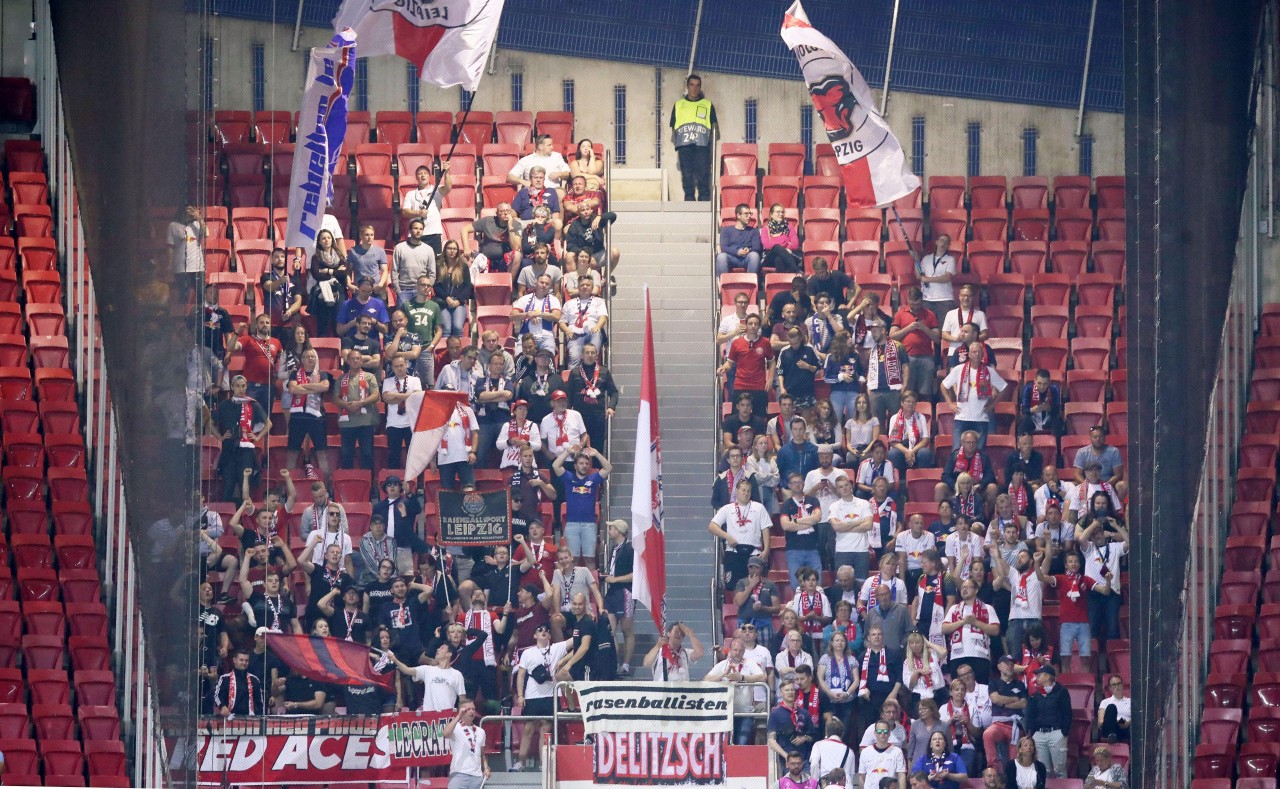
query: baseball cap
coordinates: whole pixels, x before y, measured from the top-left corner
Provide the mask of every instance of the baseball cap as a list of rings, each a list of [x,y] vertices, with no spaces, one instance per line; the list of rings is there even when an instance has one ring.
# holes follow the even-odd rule
[[[1036,669],[1034,673],[1038,674],[1043,673],[1047,673],[1051,676],[1056,677],[1056,670],[1052,664],[1043,664]]]
[[[753,556],[748,559],[747,565],[749,566],[764,567],[764,560],[759,556]]]
[[[384,488],[390,485],[403,485],[402,479],[397,475],[392,474],[388,476],[383,483]]]
[[[563,400],[567,400],[567,393],[562,390],[557,390],[551,394],[551,401]]]
[[[518,407],[524,405],[522,406],[528,407],[528,401],[524,399],[516,399],[511,405],[512,408]]]
[[[1012,655],[1007,654],[1002,656],[1001,656],[997,662],[997,664],[1007,662],[1013,664],[1017,663]]]
[[[261,626],[256,629],[255,633],[255,637],[264,635],[270,631],[270,629],[264,626]]]
[[[554,359],[554,354],[551,350],[544,348],[540,348],[534,354],[535,358],[540,356],[544,356],[550,359]]]

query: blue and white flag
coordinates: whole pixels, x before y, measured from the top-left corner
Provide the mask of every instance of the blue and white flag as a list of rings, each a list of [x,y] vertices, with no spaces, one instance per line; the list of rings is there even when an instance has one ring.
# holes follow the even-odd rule
[[[332,176],[340,155],[347,125],[347,105],[354,81],[356,51],[354,30],[346,29],[334,36],[328,47],[312,49],[300,114],[289,196],[286,246],[292,249],[302,247],[308,260],[314,251],[325,210],[333,198]]]

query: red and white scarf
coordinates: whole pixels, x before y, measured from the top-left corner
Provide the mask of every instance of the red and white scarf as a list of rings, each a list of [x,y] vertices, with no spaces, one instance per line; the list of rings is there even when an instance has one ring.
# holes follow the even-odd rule
[[[973,389],[979,399],[986,400],[992,396],[991,371],[985,359],[974,360],[966,359],[962,367],[959,381],[957,399],[961,402],[967,401],[970,395],[970,390]],[[971,365],[976,375],[976,383],[971,386],[970,381]]]
[[[943,646],[943,640],[941,634],[941,625],[945,616],[945,604],[943,591],[944,585],[943,575],[928,576],[922,573],[918,581],[917,608],[916,615],[917,625],[921,624],[921,617],[925,600],[931,600],[930,615],[926,638],[935,643]]]
[[[979,502],[978,497],[975,491],[971,491],[970,493],[962,496],[958,494],[954,499],[954,508],[958,514],[962,514],[971,519],[978,517],[978,506]]]
[[[1035,652],[1023,645],[1021,665],[1027,666],[1024,671],[1025,683],[1028,688],[1029,695],[1039,695],[1045,693],[1044,689],[1034,680],[1036,671],[1040,666],[1042,657],[1046,658],[1048,662],[1052,662],[1054,651],[1052,645],[1044,644],[1042,651]]]
[[[458,621],[465,625],[468,630],[480,630],[488,634],[482,645],[482,655],[474,656],[472,660],[481,661],[487,666],[497,666],[496,653],[493,645],[494,635],[493,627],[495,616],[490,610],[482,608],[478,610],[474,610],[459,615]],[[467,637],[466,644],[472,644],[478,637]]]
[[[557,436],[555,442],[557,449],[566,446],[569,440],[566,428],[567,411],[560,413],[553,412],[553,416],[557,432]]]
[[[323,412],[320,403],[320,399],[317,395],[310,393],[294,396],[290,410],[294,414],[307,414],[318,417],[323,416]],[[300,366],[295,376],[295,383],[301,386],[319,382],[320,372],[308,373]]]
[[[803,631],[813,637],[820,638],[823,630],[823,626],[820,620],[805,619],[809,614],[816,613],[821,617],[823,613],[823,597],[822,592],[816,591],[812,593],[801,592],[799,596],[799,604],[801,619],[801,624]]]
[[[988,606],[980,601],[975,599],[972,603],[967,603],[970,607],[970,612],[979,623],[989,624],[989,615]],[[952,623],[961,622],[965,616],[964,611],[965,603],[961,603],[953,608],[948,621]],[[981,632],[978,628],[968,625],[962,625],[951,634],[951,644],[956,645],[962,644],[964,629],[968,627]]]
[[[1034,566],[1020,573],[1015,594],[1015,604],[1025,607],[1030,607],[1027,582],[1030,576],[1034,574],[1035,570]]]
[[[818,687],[816,683],[812,683],[810,690],[804,696],[802,700],[803,705],[807,711],[811,722],[815,722],[820,720],[819,715],[820,700]]]
[[[912,671],[918,673],[926,691],[931,690],[933,685],[932,668],[932,664],[926,665],[926,652],[919,655],[911,655],[910,658],[912,662]],[[929,649],[926,645],[925,650]]]
[[[885,375],[887,386],[891,389],[899,389],[903,386],[902,373],[902,367],[896,342],[890,340],[872,349],[872,357],[868,366],[867,377],[867,391],[874,391],[880,388],[880,364],[884,365]]]
[[[953,701],[948,701],[945,708],[951,721],[950,728],[951,729],[952,741],[962,747],[966,745],[972,746],[973,744],[969,736],[968,727],[957,724],[960,717],[968,715],[967,707],[967,703],[955,708]]]
[[[1077,509],[1084,511],[1091,496],[1088,495],[1088,491],[1092,483],[1086,482],[1080,483],[1077,487]],[[1112,486],[1107,481],[1101,481],[1097,484],[1101,491],[1106,493],[1112,498],[1113,502],[1117,497]]]
[[[963,449],[959,449],[956,453],[956,457],[953,469],[953,474],[967,473],[973,478],[975,483],[981,482],[985,470],[981,450],[975,450],[973,457],[967,457]]]
[[[234,713],[236,706],[240,683],[237,680],[237,671],[233,670],[221,676],[220,681],[226,681],[227,687],[227,697],[225,706]],[[257,715],[256,700],[257,694],[255,690],[256,676],[245,670],[244,675],[244,681],[248,695],[248,716]]]
[[[672,670],[681,670],[683,663],[683,650],[679,651],[673,651],[668,643],[662,645],[660,658],[663,664],[664,674],[664,680],[668,680]]]
[[[888,668],[887,653],[882,649],[878,652],[879,658],[879,664],[875,680],[876,682],[885,683],[890,682]],[[870,660],[873,649],[867,648],[864,654],[861,670],[861,676],[859,684],[859,692],[868,688],[869,680],[869,672]]]
[[[903,443],[910,447],[918,443],[923,432],[922,415],[915,411],[910,417],[905,415],[905,411],[901,410],[891,421],[892,427],[889,439],[893,443]]]
[[[1029,504],[1029,498],[1026,484],[1010,487],[1010,495],[1014,508],[1015,514],[1026,516]]]
[[[369,385],[367,380],[362,373],[356,373],[358,399],[363,400],[368,397],[369,389]],[[340,389],[343,393],[344,399],[349,399],[350,392],[349,387],[352,376],[350,372],[346,372],[340,380]],[[340,421],[347,419],[349,416],[349,410],[344,407],[341,412],[340,417]]]
[[[240,435],[239,438],[239,447],[244,448],[254,448],[254,443],[253,418],[254,414],[253,407],[255,401],[250,398],[245,398],[239,402],[241,410],[239,420]]]

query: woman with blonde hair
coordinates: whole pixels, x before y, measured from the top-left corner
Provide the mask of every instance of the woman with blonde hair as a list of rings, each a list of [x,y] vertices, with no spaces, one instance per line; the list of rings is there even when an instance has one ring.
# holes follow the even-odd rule
[[[760,490],[761,497],[766,508],[771,515],[777,515],[779,511],[779,504],[776,492],[780,481],[776,459],[771,440],[767,434],[761,434],[754,438],[751,452],[743,463],[747,473],[754,478]]]
[[[943,680],[942,667],[947,658],[947,648],[928,641],[919,631],[913,631],[908,635],[902,673],[903,685],[911,695],[908,701],[908,711],[912,712],[921,700],[930,699],[940,703],[945,701],[947,690]]]

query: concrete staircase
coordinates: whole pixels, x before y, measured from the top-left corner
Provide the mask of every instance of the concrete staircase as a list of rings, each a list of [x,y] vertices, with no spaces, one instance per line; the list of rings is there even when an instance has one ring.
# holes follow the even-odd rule
[[[688,623],[710,649],[712,633],[710,595],[713,559],[706,525],[710,517],[710,477],[718,428],[713,413],[716,394],[714,332],[718,317],[718,299],[713,290],[712,243],[716,225],[709,203],[655,202],[625,202],[611,206],[620,216],[613,229],[613,244],[623,252],[610,317],[610,366],[622,394],[612,429],[610,518],[629,518],[644,329],[643,287],[648,284],[652,306],[662,445],[667,564],[668,620]],[[633,669],[653,642],[654,627],[648,611],[636,610],[637,647]],[[693,673],[709,670],[710,661],[706,660]]]

